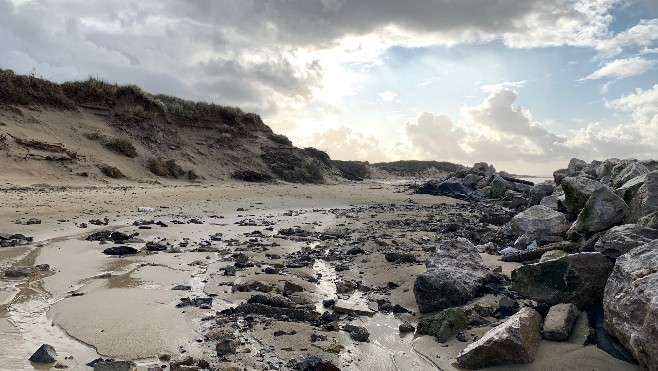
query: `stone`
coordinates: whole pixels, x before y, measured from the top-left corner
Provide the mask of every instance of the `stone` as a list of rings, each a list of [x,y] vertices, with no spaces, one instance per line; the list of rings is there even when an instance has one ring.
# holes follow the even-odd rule
[[[125,255],[136,254],[140,251],[132,247],[128,246],[116,246],[114,247],[108,248],[104,250],[103,251],[104,254],[109,255],[120,255],[118,256]]]
[[[337,300],[333,307],[334,311],[337,312],[347,314],[352,314],[372,316],[375,312],[371,310],[368,306],[363,305],[347,300]]]
[[[595,189],[596,181],[591,179],[580,176],[575,177],[565,177],[560,184],[564,192],[565,199],[563,204],[569,213],[576,213],[580,212]]]
[[[658,211],[658,171],[646,174],[646,179],[644,184],[639,188],[630,205],[630,213],[627,222],[632,223],[636,222],[641,218],[654,212]]]
[[[417,326],[417,333],[419,334],[435,336],[438,342],[443,343],[453,338],[461,331],[467,327],[468,323],[468,318],[462,309],[458,308],[450,308],[442,311],[438,314],[421,319]]]
[[[629,205],[632,201],[640,187],[645,183],[647,174],[643,174],[628,181],[621,186],[615,189],[615,193],[621,198]]]
[[[542,255],[539,261],[540,263],[548,261],[557,259],[568,255],[568,253],[562,250],[550,250],[552,251],[548,251]]]
[[[529,194],[529,205],[532,206],[539,205],[544,198],[551,195],[556,187],[552,184],[546,183],[542,183],[534,186],[530,189]]]
[[[623,223],[629,211],[628,205],[612,191],[609,187],[599,184],[587,201],[570,230],[571,231],[585,235],[589,235],[593,233],[605,230],[615,225]]]
[[[637,247],[654,240],[658,239],[658,230],[635,224],[624,224],[626,225],[616,226],[605,232],[595,244],[595,251],[600,252],[610,258],[615,259]]]
[[[472,173],[465,176],[462,182],[465,186],[473,188],[475,188],[477,185],[484,177],[479,175],[473,174]]]
[[[581,312],[575,319],[571,334],[567,341],[570,343],[576,344],[584,346],[587,345],[596,343],[596,333],[590,324],[590,320],[588,314],[585,312]]]
[[[491,187],[491,197],[494,198],[502,198],[509,187],[509,183],[505,180],[499,176],[494,176],[494,178],[490,185]]]
[[[27,220],[26,224],[29,225],[40,224],[43,222],[40,219],[36,218],[31,218]]]
[[[55,349],[51,345],[47,344],[42,344],[32,355],[29,359],[30,362],[42,364],[52,363],[56,362],[56,357],[57,355]]]
[[[412,263],[416,262],[416,258],[414,254],[412,253],[387,252],[386,254],[385,252],[385,259],[389,262],[411,263]]]
[[[658,241],[653,241],[634,249],[618,258],[605,288],[604,309],[605,327],[625,346],[632,352],[635,357],[647,370],[658,370],[658,304],[658,250]]]
[[[93,370],[96,371],[134,371],[138,368],[135,363],[131,361],[102,361],[95,364]]]
[[[644,174],[649,173],[649,170],[642,163],[638,162],[632,162],[625,167],[618,175],[613,178],[612,183],[613,187],[616,188],[620,187],[632,179]]]
[[[289,281],[285,281],[284,284],[283,291],[289,293],[294,293],[303,292],[304,288],[300,285]]]
[[[582,160],[575,158],[571,158],[567,168],[570,174],[574,174],[582,171],[586,169],[589,165],[583,160]]]
[[[498,276],[487,267],[473,244],[464,238],[459,238],[451,242],[441,244],[435,251],[430,254],[425,263],[427,270],[419,274],[415,280],[413,289],[416,302],[421,313],[426,313],[460,305],[474,298],[481,287],[485,284],[498,281]]]
[[[361,342],[367,342],[369,338],[369,334],[368,330],[364,327],[349,324],[344,326],[343,330],[349,333],[350,336],[353,340]]]
[[[529,208],[513,217],[511,221],[511,228],[513,232],[520,236],[525,236],[528,241],[542,238],[546,236],[559,236],[564,234],[569,228],[569,224],[562,213],[549,208],[545,206],[537,205]]]
[[[524,297],[536,300],[541,303],[551,305],[562,303],[574,303],[579,309],[583,309],[594,304],[602,298],[607,279],[612,271],[613,265],[603,254],[597,252],[572,254],[557,259],[534,264],[529,264],[513,270],[511,275],[512,283],[512,289]]]
[[[399,325],[399,332],[404,333],[413,332],[415,331],[415,327],[411,324],[410,323],[406,321]]]
[[[484,334],[481,338],[470,344],[457,355],[457,363],[463,368],[476,369],[501,365],[505,365],[529,363],[533,361],[537,352],[541,338],[541,317],[538,312],[531,308],[525,307],[502,324]]]
[[[656,229],[658,229],[658,211],[656,211],[642,217],[638,220],[637,224],[640,225],[651,228]]]
[[[561,341],[565,340],[570,336],[575,320],[576,309],[574,305],[570,303],[566,304],[558,304],[551,307],[544,321],[543,334],[545,339],[556,341]]]
[[[570,175],[570,173],[568,169],[558,169],[553,172],[553,176],[555,184],[559,185],[563,179],[569,175]]]
[[[232,337],[227,337],[218,341],[215,348],[217,356],[222,357],[228,354],[236,354],[237,350],[239,344],[237,340]]]
[[[547,207],[553,210],[558,210],[558,195],[552,195],[544,197],[540,201],[539,205]],[[535,205],[530,205],[533,206]]]

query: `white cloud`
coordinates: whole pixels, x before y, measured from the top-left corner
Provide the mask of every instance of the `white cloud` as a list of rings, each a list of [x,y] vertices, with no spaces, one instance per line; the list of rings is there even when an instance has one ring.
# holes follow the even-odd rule
[[[398,96],[396,93],[389,91],[382,91],[384,92],[379,92],[378,95],[383,101],[387,102],[391,102],[395,100]]]
[[[623,79],[644,74],[655,66],[657,62],[653,60],[649,60],[638,57],[633,57],[629,58],[619,59],[607,63],[602,67],[581,80],[591,80],[605,78]]]
[[[527,80],[522,80],[524,81],[508,82],[504,82],[496,84],[484,85],[479,88],[484,92],[490,93],[493,92],[504,89],[515,89],[520,88],[525,86],[527,82]]]

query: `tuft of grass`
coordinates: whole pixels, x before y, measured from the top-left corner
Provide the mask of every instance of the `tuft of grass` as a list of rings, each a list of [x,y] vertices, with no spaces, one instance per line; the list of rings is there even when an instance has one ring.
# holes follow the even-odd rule
[[[269,139],[278,144],[284,145],[287,146],[292,146],[293,144],[289,139],[288,137],[282,134],[269,133],[268,137]]]
[[[90,133],[85,133],[83,134],[86,138],[90,140],[97,141],[104,139],[104,136],[101,134],[97,132],[88,132]]]
[[[304,149],[305,154],[311,157],[328,167],[332,167],[332,162],[330,156],[324,151],[311,147],[306,147],[308,148],[304,148]]]
[[[121,171],[121,170],[116,167],[108,165],[102,164],[98,165],[98,166],[102,173],[107,176],[114,179],[118,179],[125,178],[125,176]]]
[[[332,160],[333,165],[338,169],[342,177],[351,180],[362,180],[370,177],[370,170],[367,162],[353,161],[348,161]]]
[[[116,113],[116,118],[123,122],[136,124],[151,121],[156,118],[156,114],[153,112],[145,110],[143,106],[133,106],[124,111]]]
[[[234,179],[243,181],[252,182],[271,182],[273,179],[271,175],[250,170],[240,170],[234,172],[231,177]]]
[[[104,103],[113,108],[117,102],[117,96],[118,84],[111,84],[98,77],[90,76],[86,80],[70,81],[62,83],[61,87],[65,95],[72,100],[79,104],[100,103]]]
[[[202,177],[193,170],[189,170],[187,173],[187,177],[189,181],[196,181],[202,179]]]
[[[104,144],[106,148],[107,148],[115,152],[126,156],[130,158],[134,158],[138,156],[137,150],[133,144],[129,139],[125,139],[113,138]]]
[[[8,104],[31,105],[42,105],[60,109],[75,110],[76,107],[73,101],[66,97],[60,85],[38,77],[33,74],[29,75],[17,75],[11,69],[4,70],[0,69],[0,102]]]
[[[147,168],[154,174],[158,176],[175,178],[177,179],[181,177],[186,173],[179,164],[178,165],[174,159],[165,160],[161,158],[155,158],[149,160],[147,164]]]

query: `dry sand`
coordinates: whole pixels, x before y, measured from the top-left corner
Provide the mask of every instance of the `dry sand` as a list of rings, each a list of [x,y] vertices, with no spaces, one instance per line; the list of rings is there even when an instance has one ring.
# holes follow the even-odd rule
[[[337,275],[331,267],[332,262],[318,261],[314,268],[289,269],[288,275],[265,275],[258,266],[240,270],[236,276],[222,276],[219,269],[232,262],[227,255],[243,245],[224,242],[232,239],[247,241],[245,234],[259,229],[267,235],[259,241],[278,245],[243,252],[253,261],[270,262],[264,253],[284,255],[304,247],[329,246],[328,242],[272,238],[276,230],[296,226],[316,232],[338,227],[346,227],[359,233],[384,235],[392,230],[368,230],[373,222],[428,217],[413,207],[459,202],[448,198],[405,194],[397,185],[363,182],[328,185],[250,184],[228,182],[209,185],[146,185],[124,184],[120,186],[93,188],[87,183],[61,188],[6,184],[1,192],[0,232],[19,233],[35,237],[32,246],[0,249],[0,268],[19,265],[50,264],[53,272],[23,279],[1,279],[0,284],[0,301],[7,309],[0,312],[0,370],[26,370],[35,369],[26,359],[43,343],[53,344],[62,363],[73,369],[90,369],[83,364],[99,356],[138,360],[141,369],[160,364],[156,357],[162,354],[177,356],[183,353],[210,359],[214,350],[211,342],[202,341],[207,330],[214,325],[214,314],[250,297],[254,292],[232,292],[232,284],[247,284],[257,281],[280,290],[284,281],[295,282],[304,288],[298,299],[319,305],[324,298],[335,296],[335,280],[357,280],[370,287],[381,287],[392,281],[401,285],[385,297],[417,313],[412,290],[413,277],[424,269],[422,264],[394,265],[386,262],[371,240],[362,245],[369,253],[355,259],[351,269]],[[249,369],[287,360],[303,354],[316,354],[339,365],[343,370],[454,370],[455,355],[466,345],[454,339],[444,346],[427,336],[401,335],[397,328],[402,321],[418,322],[418,315],[377,313],[374,317],[360,316],[355,321],[370,331],[370,343],[354,343],[344,331],[328,333],[328,340],[309,344],[310,333],[322,334],[307,324],[271,320],[257,321],[239,334],[243,344],[231,360]],[[143,240],[163,239],[176,244],[190,237],[191,247],[217,233],[223,234],[219,252],[198,252],[142,254],[126,257],[105,256],[101,251],[110,246],[84,240],[91,232],[109,228],[128,233],[139,232]],[[569,344],[543,341],[534,364],[497,369],[565,370],[631,370],[637,367],[614,359],[593,346],[582,347]],[[215,294],[212,309],[175,307],[181,298]],[[156,219],[169,224],[168,228],[139,229],[131,224],[139,219]],[[374,204],[396,205],[395,212],[375,212],[367,208],[350,209]],[[514,266],[497,261],[495,257],[485,256],[487,264],[502,266],[507,274]],[[204,224],[172,225],[171,220],[187,220],[198,217]],[[323,273],[323,279],[317,284],[304,280],[305,275]],[[367,295],[357,290],[350,298],[367,305]],[[408,241],[428,234],[424,232],[407,232],[402,240]],[[89,219],[110,219],[109,226],[90,225]],[[14,222],[39,217],[43,224],[27,225]],[[192,291],[172,291],[175,284],[191,285]],[[137,213],[138,206],[154,207],[154,213]],[[291,335],[273,336],[275,330],[285,331]],[[246,220],[254,221],[252,226],[235,224]],[[274,232],[263,229],[269,223],[274,224]],[[80,223],[88,223],[88,228],[79,228]],[[346,209],[346,214],[331,209]]]

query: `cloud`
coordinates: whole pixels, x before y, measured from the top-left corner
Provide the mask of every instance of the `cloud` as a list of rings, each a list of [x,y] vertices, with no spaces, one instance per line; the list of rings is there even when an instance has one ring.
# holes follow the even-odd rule
[[[513,89],[520,88],[525,86],[527,82],[527,80],[522,80],[524,81],[509,82],[505,82],[496,84],[484,85],[479,88],[484,92],[490,93],[493,92],[503,89]]]
[[[330,129],[313,135],[310,142],[312,146],[327,151],[333,159],[344,160],[366,160],[376,162],[387,161],[391,159],[377,138],[373,136],[360,132],[356,132],[346,126],[341,126],[335,129]]]
[[[382,100],[386,102],[390,102],[394,101],[397,97],[397,94],[393,92],[389,91],[382,91],[384,92],[379,92],[378,95]]]
[[[651,69],[658,63],[653,60],[649,60],[638,57],[632,57],[630,58],[618,59],[607,63],[602,67],[580,80],[592,80],[606,78],[622,79],[642,75]]]

